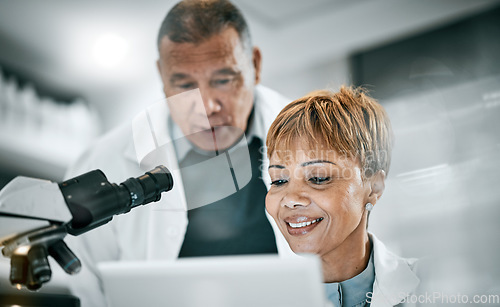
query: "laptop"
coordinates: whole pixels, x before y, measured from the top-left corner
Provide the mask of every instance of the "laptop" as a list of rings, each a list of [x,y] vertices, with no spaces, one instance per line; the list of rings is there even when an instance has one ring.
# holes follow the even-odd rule
[[[277,255],[260,255],[256,256],[235,256],[184,258],[169,262],[116,262],[100,263],[98,267],[101,273],[106,296],[111,307],[143,306],[154,307],[158,306],[187,307],[246,307],[267,306],[278,307],[305,306],[312,307],[325,305],[326,299],[322,282],[321,264],[318,257],[312,255],[289,258],[281,258]]]

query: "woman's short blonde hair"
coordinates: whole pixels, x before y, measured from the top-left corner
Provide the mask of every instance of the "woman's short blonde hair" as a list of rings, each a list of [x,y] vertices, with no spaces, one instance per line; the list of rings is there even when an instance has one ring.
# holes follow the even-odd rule
[[[269,129],[266,144],[269,158],[275,152],[279,155],[285,150],[291,149],[297,140],[306,141],[310,148],[320,148],[317,146],[327,146],[323,150],[333,149],[338,153],[354,158],[358,158],[362,168],[363,178],[367,179],[382,169],[387,174],[389,170],[393,140],[393,134],[389,118],[383,107],[373,98],[367,95],[364,89],[342,86],[339,91],[335,93],[327,90],[314,91],[288,104],[279,114]]]

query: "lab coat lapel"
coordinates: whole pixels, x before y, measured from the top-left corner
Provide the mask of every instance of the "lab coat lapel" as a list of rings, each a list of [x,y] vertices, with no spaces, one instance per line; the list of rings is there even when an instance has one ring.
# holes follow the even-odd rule
[[[372,234],[368,234],[373,241],[375,273],[375,281],[373,287],[373,293],[371,305],[375,307],[384,306],[393,306],[397,305],[409,294],[415,290],[419,283],[419,279],[411,267],[416,260],[414,259],[405,259],[395,255],[386,249],[385,245]]]

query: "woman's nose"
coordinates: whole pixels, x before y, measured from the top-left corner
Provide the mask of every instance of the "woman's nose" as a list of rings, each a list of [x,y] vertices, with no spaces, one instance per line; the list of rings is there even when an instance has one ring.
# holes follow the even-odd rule
[[[285,196],[282,200],[281,204],[283,207],[287,207],[291,209],[294,209],[300,207],[308,206],[310,203],[310,199],[302,192],[298,191],[294,191],[285,195]]]

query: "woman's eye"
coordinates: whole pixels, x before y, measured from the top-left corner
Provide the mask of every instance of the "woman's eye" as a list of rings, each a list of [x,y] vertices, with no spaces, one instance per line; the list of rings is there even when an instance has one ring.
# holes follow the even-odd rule
[[[271,182],[271,185],[278,186],[280,186],[286,183],[288,181],[284,179],[277,179],[279,180],[275,180]]]
[[[331,177],[312,177],[307,180],[315,184],[324,184],[330,181]]]

